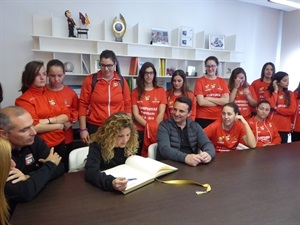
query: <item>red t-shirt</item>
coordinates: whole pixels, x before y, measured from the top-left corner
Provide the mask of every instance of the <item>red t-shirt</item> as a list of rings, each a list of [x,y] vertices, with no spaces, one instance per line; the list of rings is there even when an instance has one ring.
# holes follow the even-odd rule
[[[171,117],[173,108],[174,108],[174,105],[176,98],[184,96],[182,95],[177,95],[175,96],[174,94],[169,96],[169,91],[166,91],[167,103],[166,111],[165,114],[164,118],[166,119]],[[189,97],[192,101],[192,112],[189,118],[192,120],[195,120],[196,116],[196,99],[194,93],[191,91],[188,92]]]
[[[194,92],[196,97],[198,95],[202,95],[205,97],[209,97],[220,98],[225,94],[229,94],[229,90],[226,82],[225,79],[219,77],[215,77],[217,78],[213,80],[208,79],[204,75],[196,80]],[[221,115],[222,110],[222,106],[220,105],[208,107],[200,106],[197,104],[196,114],[196,118],[201,118],[213,120],[219,119]]]
[[[252,86],[254,90],[258,100],[264,100],[265,98],[264,93],[267,89],[270,84],[270,83],[263,81],[259,80],[261,79],[257,79],[253,81],[251,85]]]
[[[156,87],[158,88],[154,88],[150,91],[145,91],[144,95],[143,95],[139,101],[138,96],[138,92],[136,87],[132,92],[131,97],[132,105],[137,105],[140,115],[147,121],[156,120],[159,110],[159,106],[162,104],[167,104],[167,101],[165,92],[164,88],[160,87]],[[138,131],[143,131],[144,127],[135,120],[136,121],[134,121]]]
[[[251,114],[251,107],[248,101],[246,96],[243,91],[244,91],[245,87],[240,87],[237,92],[235,99],[234,98],[234,103],[237,104],[238,107],[241,114],[244,118],[250,118]],[[253,99],[257,100],[257,98],[254,90],[253,87],[250,86],[248,87],[251,95]]]
[[[269,117],[276,125],[278,131],[285,132],[291,132],[292,117],[294,114],[296,110],[296,101],[294,97],[294,95],[290,90],[288,93],[290,96],[290,104],[288,108],[285,102],[285,93],[282,91],[278,91],[278,93],[274,92],[273,91],[272,96],[269,91],[265,91],[265,99],[269,101],[271,105],[272,109],[274,109],[274,111],[270,113]]]
[[[253,117],[248,120],[249,127],[250,126],[252,131],[255,136],[257,142],[256,147],[260,147],[266,145],[266,144],[271,145],[280,144],[281,142],[281,138],[274,123],[271,120],[267,119],[262,121],[258,121],[255,117]]]
[[[292,122],[294,126],[294,130],[292,131],[299,132],[300,132],[300,99],[297,99],[298,93],[299,92],[294,92],[294,96],[296,103],[296,109],[295,113],[292,118]]]
[[[205,128],[204,130],[206,134],[211,141],[214,145],[216,152],[226,152],[230,151],[235,150],[238,145],[242,140],[243,136],[247,135],[246,134],[245,128],[243,124],[241,122],[237,121],[235,122],[230,130],[224,130],[222,126],[222,120],[219,119],[214,122]]]

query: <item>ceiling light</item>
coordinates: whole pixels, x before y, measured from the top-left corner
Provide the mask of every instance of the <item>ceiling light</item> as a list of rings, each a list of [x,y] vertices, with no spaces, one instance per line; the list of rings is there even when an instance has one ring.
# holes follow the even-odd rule
[[[293,7],[299,9],[300,9],[300,2],[299,0],[295,1],[285,0],[267,0],[270,2],[281,4],[286,6]]]

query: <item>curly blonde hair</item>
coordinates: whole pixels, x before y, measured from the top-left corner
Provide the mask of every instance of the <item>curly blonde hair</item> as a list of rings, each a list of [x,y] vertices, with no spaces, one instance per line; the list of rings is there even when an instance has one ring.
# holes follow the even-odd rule
[[[114,150],[116,138],[120,131],[125,128],[129,128],[131,130],[131,134],[129,139],[125,147],[124,155],[128,157],[128,156],[136,154],[139,145],[138,140],[138,134],[135,126],[131,118],[126,113],[120,112],[112,115],[107,119],[105,121],[102,125],[97,131],[97,132],[91,135],[90,143],[94,142],[98,143],[101,148],[102,156],[105,161],[108,162],[114,157],[114,153],[113,148]]]

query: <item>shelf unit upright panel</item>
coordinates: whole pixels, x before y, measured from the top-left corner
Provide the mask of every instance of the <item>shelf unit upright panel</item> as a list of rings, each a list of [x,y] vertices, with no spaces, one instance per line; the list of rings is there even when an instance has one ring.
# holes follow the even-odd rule
[[[71,72],[66,73],[69,75],[73,75],[80,76],[85,75],[83,72],[81,62],[81,54],[65,53],[58,52],[54,52],[53,54],[53,58],[62,61],[63,63],[70,62],[74,65],[74,70]]]

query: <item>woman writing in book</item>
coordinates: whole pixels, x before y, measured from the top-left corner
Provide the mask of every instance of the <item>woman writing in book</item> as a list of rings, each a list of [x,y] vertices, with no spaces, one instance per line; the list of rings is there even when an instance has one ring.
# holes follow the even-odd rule
[[[181,96],[189,97],[192,101],[192,112],[189,118],[193,120],[195,120],[196,114],[196,101],[194,93],[188,88],[186,80],[186,75],[184,71],[182,70],[175,70],[173,74],[171,80],[171,85],[170,89],[166,91],[167,101],[167,106],[165,114],[165,119],[169,118],[171,117],[175,101],[177,97],[183,97]]]
[[[104,122],[97,132],[91,135],[89,150],[85,167],[85,180],[96,186],[107,191],[123,191],[126,189],[128,180],[124,177],[115,177],[111,175],[106,175],[106,173],[102,171],[125,163],[126,159],[130,156],[136,154],[138,146],[138,137],[136,129],[131,118],[125,113],[121,112],[112,115]]]
[[[238,107],[235,103],[228,103],[223,106],[222,112],[222,116],[221,120],[217,120],[208,126],[204,129],[205,133],[214,145],[217,152],[226,152],[236,150],[240,142],[241,143],[245,143],[248,147],[252,148],[256,148],[256,142],[255,137],[249,125],[242,115],[240,115]]]

